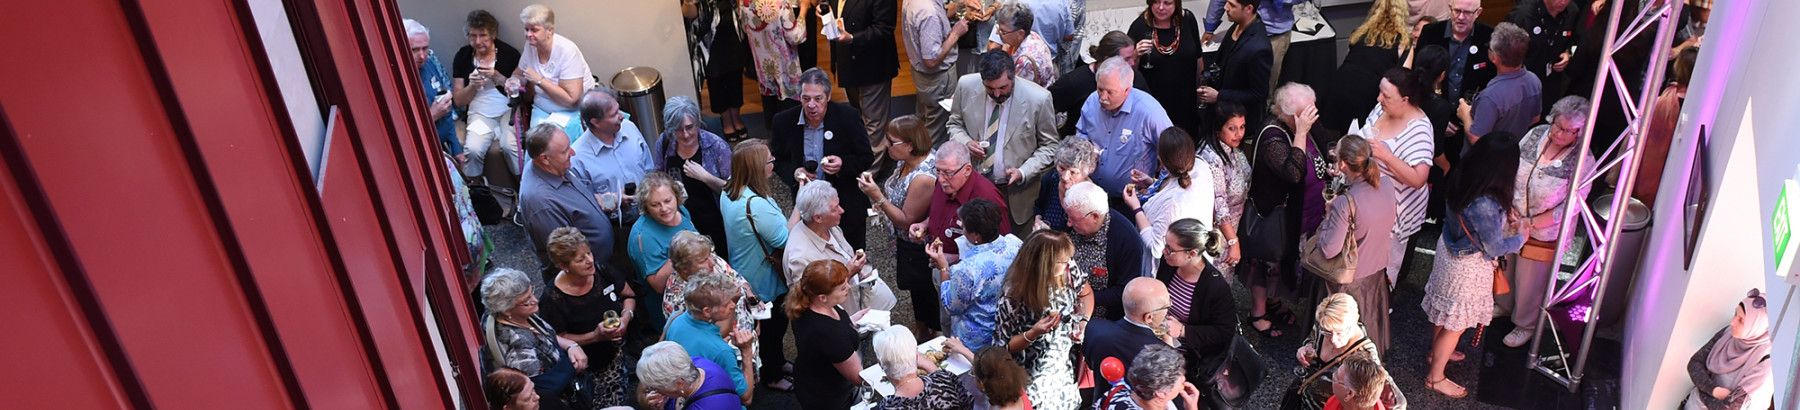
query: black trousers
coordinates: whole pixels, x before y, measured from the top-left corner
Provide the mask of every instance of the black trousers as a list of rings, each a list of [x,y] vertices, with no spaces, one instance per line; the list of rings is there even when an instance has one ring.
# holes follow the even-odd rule
[[[785,310],[782,306],[787,297],[785,293],[771,301],[774,305],[769,319],[761,320],[759,337],[760,349],[759,356],[762,361],[759,379],[766,383],[778,380],[784,375],[782,369],[787,362],[783,343],[789,327],[789,319]]]

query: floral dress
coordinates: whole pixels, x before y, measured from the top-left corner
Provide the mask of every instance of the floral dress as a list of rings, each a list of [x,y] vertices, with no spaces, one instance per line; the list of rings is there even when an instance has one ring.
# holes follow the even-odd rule
[[[1040,35],[1033,31],[1020,45],[1018,50],[1013,55],[1018,75],[1043,87],[1049,87],[1056,79],[1058,74],[1055,59],[1050,50],[1048,44]]]
[[[749,6],[738,9],[742,32],[750,49],[761,95],[777,97],[784,100],[798,98],[800,69],[797,45],[805,40],[806,25],[795,18],[798,6],[794,0],[745,0]]]
[[[1199,156],[1209,167],[1214,185],[1214,226],[1220,229],[1227,225],[1235,227],[1239,226],[1247,196],[1251,171],[1251,166],[1242,150],[1226,147],[1226,154],[1222,157],[1217,151],[1210,149],[1202,149]],[[1230,275],[1235,264],[1226,264],[1216,261],[1214,266],[1226,275]],[[1225,158],[1229,157],[1229,165]]]
[[[1074,342],[1071,337],[1076,330],[1076,320],[1062,320],[1056,328],[1032,341],[1023,351],[1014,354],[1015,360],[1024,365],[1031,380],[1026,389],[1033,408],[1049,410],[1073,410],[1081,406],[1076,384],[1073,357]],[[1045,315],[1045,311],[1035,311],[1016,299],[1004,298],[997,315],[996,345],[1006,343],[1013,336],[1023,334]],[[1077,272],[1072,274],[1062,288],[1051,290],[1048,311],[1075,313],[1077,286],[1087,280],[1084,274]]]
[[[924,159],[910,172],[903,175],[896,173],[882,183],[882,189],[890,204],[898,208],[903,209],[913,181],[918,176],[930,176],[935,182],[935,156],[929,156]],[[920,243],[902,232],[903,227],[890,226],[891,231],[897,239],[915,243]]]

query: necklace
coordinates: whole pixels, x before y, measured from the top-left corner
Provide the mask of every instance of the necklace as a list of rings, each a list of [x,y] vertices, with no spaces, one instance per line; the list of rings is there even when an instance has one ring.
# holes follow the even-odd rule
[[[1178,29],[1174,41],[1166,46],[1161,43],[1159,33],[1162,30],[1151,25],[1151,37],[1154,49],[1158,54],[1167,55],[1171,55],[1179,48],[1182,39]],[[1147,14],[1146,22],[1150,21]]]

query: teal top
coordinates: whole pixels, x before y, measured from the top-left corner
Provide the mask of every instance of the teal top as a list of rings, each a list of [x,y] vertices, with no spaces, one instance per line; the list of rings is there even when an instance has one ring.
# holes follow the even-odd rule
[[[775,301],[778,296],[787,293],[783,275],[765,259],[765,249],[772,252],[785,248],[788,238],[787,218],[772,199],[748,191],[737,200],[732,200],[728,193],[722,193],[718,200],[729,249],[727,261],[747,281],[758,298],[767,301]],[[753,219],[755,230],[750,226]]]

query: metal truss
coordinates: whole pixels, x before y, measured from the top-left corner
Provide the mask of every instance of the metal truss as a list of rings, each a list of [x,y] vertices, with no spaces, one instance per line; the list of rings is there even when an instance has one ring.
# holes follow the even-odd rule
[[[1581,382],[1591,351],[1591,342],[1599,324],[1600,307],[1607,297],[1626,297],[1630,295],[1606,295],[1606,284],[1613,273],[1611,260],[1619,254],[1620,246],[1615,240],[1620,234],[1641,160],[1644,137],[1654,103],[1664,78],[1664,63],[1673,39],[1679,14],[1683,3],[1677,0],[1652,0],[1620,31],[1623,4],[1615,2],[1607,28],[1605,47],[1591,100],[1606,98],[1608,89],[1616,91],[1627,125],[1622,134],[1595,160],[1600,164],[1593,175],[1579,176],[1571,186],[1564,215],[1552,275],[1559,275],[1578,226],[1594,250],[1576,265],[1574,279],[1566,282],[1555,280],[1547,287],[1544,308],[1539,310],[1540,323],[1532,339],[1527,366],[1575,392]],[[1626,45],[1642,36],[1653,36],[1641,90],[1634,95],[1626,85],[1623,69],[1614,58]],[[1617,184],[1613,187],[1610,206],[1598,212],[1579,195],[1615,168],[1618,172]],[[1547,307],[1589,291],[1594,299],[1586,312],[1572,311],[1574,318],[1555,318]],[[1594,140],[1595,123],[1605,105],[1593,101],[1579,147],[1589,150]],[[1556,330],[1556,321],[1571,319],[1584,323],[1581,334],[1562,334]],[[1566,350],[1569,338],[1579,338],[1579,346],[1573,357]],[[1556,347],[1552,355],[1543,356],[1540,349],[1547,340]],[[1578,155],[1576,170],[1585,166],[1589,159]]]

